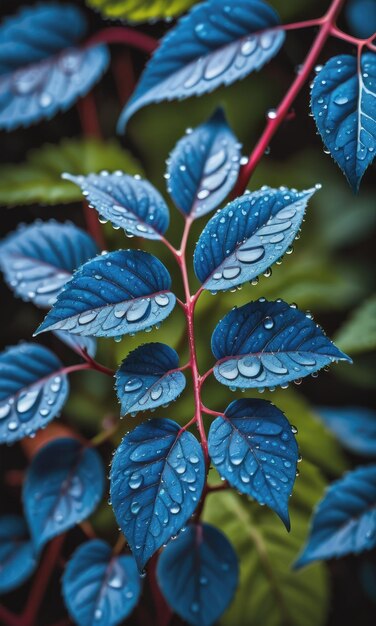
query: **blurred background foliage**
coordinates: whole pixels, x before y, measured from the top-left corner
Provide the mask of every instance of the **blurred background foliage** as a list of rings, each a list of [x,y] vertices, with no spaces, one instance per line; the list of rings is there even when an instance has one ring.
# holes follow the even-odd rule
[[[233,605],[221,621],[224,626],[302,626],[374,624],[375,609],[369,591],[376,556],[371,553],[356,560],[350,557],[329,565],[317,564],[295,573],[290,569],[305,539],[312,510],[328,483],[361,460],[348,454],[322,424],[312,406],[375,405],[376,342],[373,238],[376,221],[374,166],[365,176],[359,196],[354,196],[338,168],[326,153],[308,111],[309,93],[308,85],[295,103],[295,118],[283,124],[249,184],[251,191],[263,185],[308,188],[319,182],[323,188],[311,200],[300,239],[295,242],[294,252],[273,268],[272,276],[236,292],[214,296],[204,293],[197,306],[196,331],[201,372],[213,365],[209,338],[216,323],[231,307],[262,296],[272,299],[280,297],[310,311],[321,325],[354,360],[354,366],[339,365],[286,391],[267,392],[263,396],[275,402],[299,429],[298,440],[303,459],[291,502],[292,531],[289,535],[273,513],[232,492],[210,495],[204,517],[218,526],[232,539],[241,559],[241,584]],[[132,90],[129,60],[136,79],[145,63],[145,55],[114,45],[111,68],[94,91],[103,138],[83,138],[77,108],[35,127],[1,135],[0,200],[2,207],[1,237],[13,230],[21,222],[32,222],[35,218],[70,220],[84,227],[80,193],[76,186],[60,179],[61,172],[82,173],[118,169],[147,176],[166,197],[164,176],[166,157],[187,128],[201,124],[219,104],[224,107],[229,121],[248,155],[264,126],[266,110],[276,106],[299,69],[313,37],[312,29],[289,33],[281,53],[258,74],[199,99],[148,106],[131,120],[126,137],[116,137],[115,126],[126,95]],[[119,419],[119,409],[111,380],[94,372],[82,372],[71,377],[72,392],[61,419],[65,424],[90,438]],[[29,338],[44,315],[30,304],[15,300],[3,282],[0,286],[3,347]],[[108,249],[141,246],[159,256],[169,266],[177,295],[183,295],[179,276],[169,251],[156,242],[129,240],[108,225],[103,227]],[[19,509],[19,489],[6,483],[9,473],[25,467],[25,448],[18,444],[1,452],[2,482],[8,512]],[[328,0],[272,0],[284,22],[316,17],[326,11]],[[184,364],[188,356],[184,318],[179,307],[152,337],[177,349]],[[99,340],[98,360],[114,368],[129,351],[150,338],[143,334],[117,342]],[[241,393],[231,394],[210,378],[204,386],[204,402],[213,409],[222,410]],[[189,385],[181,398],[169,408],[158,411],[158,416],[169,417],[183,423],[192,417],[192,396]],[[105,501],[91,520],[99,535],[114,540],[117,529],[111,509]],[[40,339],[70,365],[76,357],[52,335]],[[171,207],[170,240],[178,245],[183,223],[180,213]],[[334,54],[350,52],[352,47],[331,39],[320,59],[321,63]],[[144,416],[124,419],[112,443],[116,446],[123,435]],[[138,27],[158,38],[169,28],[168,22]],[[98,13],[85,10],[93,33],[104,25]],[[1,0],[3,15],[12,13],[23,4],[17,0]],[[190,254],[206,220],[195,222],[189,246]],[[40,626],[48,624],[59,602],[56,595],[56,606],[46,608]],[[101,448],[110,463],[112,445]],[[343,17],[339,24],[347,31],[351,30]],[[191,270],[192,288],[199,286]],[[20,602],[20,591],[14,597],[14,603]],[[74,2],[84,8],[83,0]]]

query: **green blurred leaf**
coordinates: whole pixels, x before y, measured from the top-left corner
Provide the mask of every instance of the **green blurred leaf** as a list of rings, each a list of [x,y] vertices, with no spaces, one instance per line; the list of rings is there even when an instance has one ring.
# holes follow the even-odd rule
[[[322,495],[325,484],[319,471],[307,462],[297,480],[290,506],[292,528],[291,533],[287,533],[280,521],[273,512],[250,501],[232,491],[220,492],[210,495],[205,505],[204,516],[206,520],[218,527],[225,533],[233,544],[239,556],[240,564],[240,585],[232,605],[220,621],[223,626],[242,626],[246,623],[268,626],[319,626],[324,623],[327,611],[329,592],[325,567],[320,563],[297,572],[291,571],[291,566],[298,554],[307,534],[312,509]]]
[[[160,19],[165,19],[174,17],[182,13],[198,2],[198,0],[143,0],[143,3],[138,0],[86,0],[88,5],[94,9],[99,10],[103,16],[113,19],[120,19],[132,22],[139,22],[154,21]]]
[[[343,350],[351,354],[355,354],[372,351],[376,348],[376,295],[374,295],[359,306],[352,314],[350,318],[342,327],[335,336],[335,343]]]
[[[66,139],[57,145],[47,144],[29,153],[25,162],[20,164],[0,166],[0,204],[9,206],[39,203],[52,205],[60,203],[67,203],[82,200],[81,190],[73,183],[61,179],[61,173],[66,172],[85,175],[92,172],[122,170],[132,175],[142,173],[142,168],[132,156],[120,146],[117,141],[102,141],[92,138],[87,139]]]

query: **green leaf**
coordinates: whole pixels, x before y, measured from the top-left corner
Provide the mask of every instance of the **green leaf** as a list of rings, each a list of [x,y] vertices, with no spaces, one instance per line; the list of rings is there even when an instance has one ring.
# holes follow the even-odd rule
[[[115,141],[102,141],[93,138],[87,139],[75,139],[64,139],[60,144],[56,145],[47,144],[29,153],[25,162],[20,164],[8,164],[0,167],[0,204],[9,206],[39,203],[52,205],[62,203],[68,203],[82,200],[81,190],[71,182],[61,179],[61,173],[66,172],[83,175],[104,170],[112,171],[121,170],[129,174],[142,174],[142,170],[136,160]]]
[[[156,21],[154,20],[173,18],[187,10],[199,0],[145,0],[141,3],[140,0],[87,0],[87,4],[94,9],[99,10],[103,16],[112,19],[121,19],[134,22]]]
[[[207,500],[204,513],[205,520],[220,528],[233,544],[239,556],[241,570],[239,589],[231,606],[221,620],[222,626],[242,626],[246,615],[247,623],[268,626],[319,626],[325,623],[328,603],[328,587],[325,566],[321,564],[316,564],[301,571],[292,571],[291,567],[306,537],[312,508],[322,495],[325,484],[319,471],[306,461],[296,484],[290,505],[292,532],[287,534],[284,527],[271,511],[230,491],[213,493]]]
[[[335,342],[340,348],[351,354],[355,354],[372,351],[376,349],[376,295],[374,295],[360,305],[352,314],[350,318],[342,327],[335,336]]]

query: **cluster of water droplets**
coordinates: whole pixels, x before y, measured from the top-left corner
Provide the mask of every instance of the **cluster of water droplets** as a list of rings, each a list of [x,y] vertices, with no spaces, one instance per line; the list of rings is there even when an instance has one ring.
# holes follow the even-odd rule
[[[50,420],[58,415],[67,393],[67,383],[66,376],[46,371],[46,376],[40,375],[41,380],[37,381],[39,372],[36,372],[34,384],[28,378],[28,384],[20,382],[18,391],[14,391],[4,399],[0,401],[0,440],[11,441],[27,436],[33,437],[36,429],[44,428]],[[3,378],[3,383],[9,385],[8,376],[12,375],[11,369],[8,373],[6,368],[0,366],[0,371]]]
[[[247,281],[256,281],[261,273],[270,278],[272,272],[270,265],[279,260],[281,256],[292,252],[291,242],[299,236],[299,229],[304,216],[307,201],[314,190],[301,193],[282,187],[276,191],[264,186],[260,191],[245,196],[225,210],[218,212],[207,226],[197,245],[195,256],[195,265],[199,261],[203,268],[202,273],[209,267],[218,242],[223,241],[222,232],[225,228],[226,237],[232,243],[225,251],[225,257],[221,264],[205,278],[204,286],[215,294],[218,290],[226,290],[234,288]],[[250,232],[240,240],[239,233],[244,233],[244,229]],[[238,228],[248,220],[248,228]],[[233,242],[231,238],[233,232],[237,234],[237,239]]]
[[[63,178],[70,180],[81,187],[83,195],[88,198],[89,206],[97,210],[100,215],[99,219],[100,223],[105,224],[110,221],[114,229],[124,229],[126,235],[130,238],[138,235],[152,239],[160,238],[160,233],[164,232],[168,224],[168,210],[163,199],[155,189],[146,181],[142,180],[140,175],[129,176],[118,169],[112,173],[104,170],[97,174],[91,174],[87,176],[72,176],[68,174],[63,174]]]
[[[268,422],[267,417],[263,417],[262,421],[252,416],[244,416],[240,418],[228,418],[217,425],[215,435],[209,439],[210,452],[213,463],[220,473],[222,480],[227,479],[232,486],[239,490],[239,493],[244,493],[258,500],[260,504],[275,508],[275,497],[273,493],[284,495],[287,500],[291,493],[295,476],[297,472],[297,462],[301,462],[301,457],[296,457],[293,437],[298,431],[296,427],[288,424],[287,419],[285,426],[278,426],[274,421]]]

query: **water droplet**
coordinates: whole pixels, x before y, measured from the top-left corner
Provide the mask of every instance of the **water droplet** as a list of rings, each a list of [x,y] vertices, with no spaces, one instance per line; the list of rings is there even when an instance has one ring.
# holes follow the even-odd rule
[[[124,391],[127,393],[136,391],[142,387],[143,383],[141,379],[139,378],[132,378],[127,381],[127,382],[124,387]]]
[[[21,394],[17,402],[16,406],[18,413],[25,413],[29,411],[33,407],[41,393],[41,388],[37,388]]]
[[[131,513],[135,515],[140,511],[141,507],[141,506],[138,502],[134,501],[131,505]]]
[[[349,100],[347,96],[343,96],[339,95],[334,98],[334,103],[340,106],[348,103]]]
[[[170,512],[173,514],[178,514],[180,512],[181,508],[179,504],[175,503],[170,508]]]
[[[274,321],[271,317],[267,316],[263,321],[263,325],[265,329],[269,330],[273,328],[274,326]]]
[[[79,324],[84,325],[89,323],[96,319],[97,315],[97,311],[88,311],[80,314],[78,321]]]
[[[142,474],[137,473],[133,473],[129,480],[129,487],[132,489],[138,489],[142,484],[144,479],[143,478]]]
[[[132,303],[128,309],[126,313],[126,317],[127,321],[131,323],[139,321],[145,317],[149,314],[151,304],[149,298],[142,298],[141,300],[137,300]]]
[[[298,430],[296,426],[295,425],[291,425],[291,431],[294,435],[298,433]]]
[[[166,294],[157,294],[154,299],[155,301],[159,306],[164,307],[168,305],[169,303],[169,296]]]
[[[276,109],[269,109],[266,114],[267,118],[271,120],[276,119],[277,115],[277,113]]]

